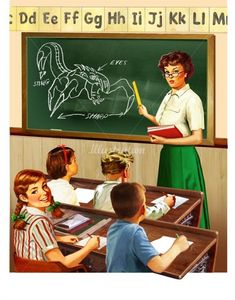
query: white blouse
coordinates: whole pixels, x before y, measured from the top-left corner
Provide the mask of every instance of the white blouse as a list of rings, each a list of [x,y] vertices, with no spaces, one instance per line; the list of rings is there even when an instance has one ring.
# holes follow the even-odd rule
[[[51,191],[54,201],[58,201],[62,203],[65,203],[75,205],[79,205],[79,201],[77,198],[76,192],[75,191],[72,185],[66,180],[60,178],[58,179],[54,179],[48,182],[47,184]]]
[[[204,113],[201,99],[192,89],[191,91],[189,84],[186,84],[184,87],[173,94],[172,91],[169,91],[164,98],[157,112],[156,117],[157,122],[161,125],[174,125],[180,130],[184,137],[191,135],[192,130],[204,129]]]
[[[103,210],[107,211],[114,212],[112,205],[110,194],[114,186],[115,186],[121,183],[118,181],[105,181],[104,183],[97,186],[95,192],[93,201],[93,205],[95,209]]]

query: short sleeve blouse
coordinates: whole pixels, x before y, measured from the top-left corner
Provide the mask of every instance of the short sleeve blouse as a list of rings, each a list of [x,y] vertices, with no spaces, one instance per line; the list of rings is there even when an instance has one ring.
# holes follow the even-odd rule
[[[184,137],[191,135],[192,130],[204,129],[204,113],[201,99],[192,89],[191,91],[189,84],[187,84],[181,89],[173,94],[172,91],[168,92],[161,103],[156,115],[156,119],[160,125],[175,125],[182,133]]]
[[[79,205],[79,200],[77,197],[76,191],[75,191],[73,187],[68,181],[61,178],[57,179],[54,179],[48,182],[48,185],[51,191],[55,201],[58,201],[64,203],[75,205]]]
[[[38,260],[47,260],[46,252],[50,250],[58,247],[54,230],[51,222],[45,213],[33,207],[22,207],[21,214],[26,214],[25,220],[27,223],[25,230],[20,230],[14,229],[14,245],[17,256],[29,259]]]

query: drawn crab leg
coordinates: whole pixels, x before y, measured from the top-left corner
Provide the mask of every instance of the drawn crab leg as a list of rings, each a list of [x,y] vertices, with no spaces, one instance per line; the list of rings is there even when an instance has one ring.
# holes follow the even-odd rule
[[[111,84],[110,88],[110,92],[109,93],[113,92],[119,89],[123,89],[126,95],[128,100],[127,99],[127,104],[125,112],[122,114],[126,114],[128,112],[132,105],[135,98],[133,89],[132,88],[127,80],[128,79],[123,78],[119,80],[112,84]]]

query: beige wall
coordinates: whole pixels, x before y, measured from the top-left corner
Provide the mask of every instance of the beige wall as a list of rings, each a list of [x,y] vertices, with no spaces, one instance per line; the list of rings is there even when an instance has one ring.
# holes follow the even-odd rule
[[[130,143],[95,141],[72,139],[48,138],[33,137],[11,136],[11,203],[11,209],[14,208],[16,199],[12,187],[15,174],[20,170],[24,168],[30,168],[42,170],[46,173],[45,162],[48,151],[60,144],[65,144],[75,149],[78,158],[79,168],[79,177],[97,179],[103,179],[100,167],[100,155],[110,149],[126,149],[135,155],[135,161],[132,167],[132,176],[131,180],[141,182],[147,185],[156,185],[156,180],[158,169],[159,157],[161,146],[148,144]],[[227,232],[226,234],[227,220],[227,149],[222,149],[201,147],[197,149],[199,153],[204,172],[207,191],[211,228],[219,231],[219,247],[216,271],[226,271]]]

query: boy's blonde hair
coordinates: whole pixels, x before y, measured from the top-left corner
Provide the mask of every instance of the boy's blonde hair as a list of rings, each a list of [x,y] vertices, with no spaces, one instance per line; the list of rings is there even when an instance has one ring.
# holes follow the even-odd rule
[[[115,174],[119,173],[127,168],[129,168],[131,163],[134,162],[134,158],[132,154],[130,154],[126,151],[121,152],[115,151],[110,151],[102,156],[101,158],[101,162],[102,172],[104,175],[109,174]]]

